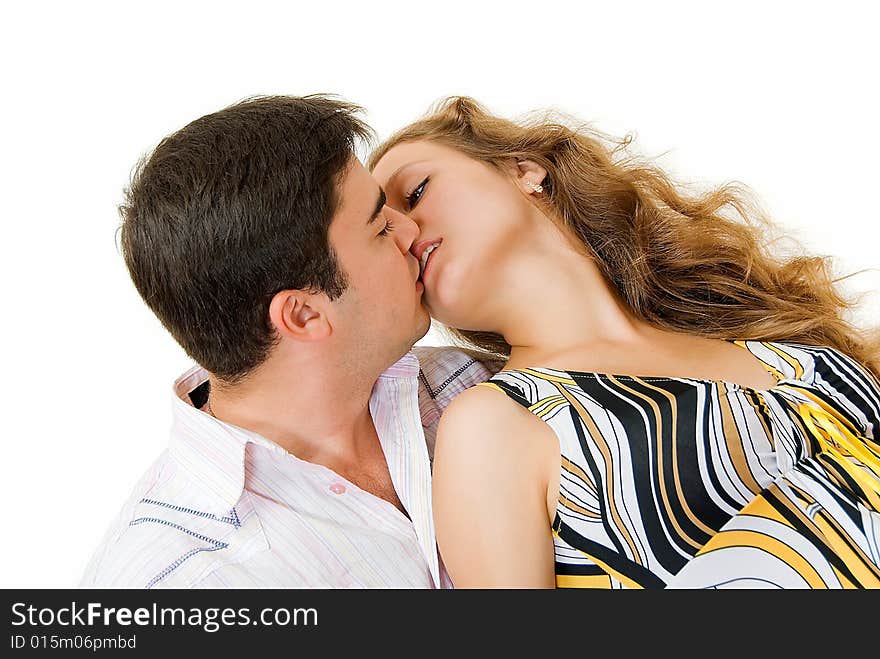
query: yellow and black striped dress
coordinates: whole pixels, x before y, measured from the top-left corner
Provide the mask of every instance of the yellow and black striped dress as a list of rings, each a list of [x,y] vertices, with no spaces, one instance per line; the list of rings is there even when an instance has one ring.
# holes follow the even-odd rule
[[[787,342],[746,340],[731,342],[750,351],[778,381],[768,390],[756,390],[725,381],[684,378],[640,377],[538,368],[501,371],[484,384],[499,389],[550,425],[560,441],[562,470],[554,527],[556,583],[558,587],[811,588],[880,588],[880,384],[872,374],[838,349]]]

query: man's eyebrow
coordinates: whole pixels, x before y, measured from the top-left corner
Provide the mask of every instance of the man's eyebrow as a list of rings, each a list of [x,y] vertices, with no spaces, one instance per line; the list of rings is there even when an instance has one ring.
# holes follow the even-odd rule
[[[376,205],[375,209],[373,213],[367,223],[367,227],[373,224],[379,215],[386,204],[386,195],[383,189],[380,186]]]

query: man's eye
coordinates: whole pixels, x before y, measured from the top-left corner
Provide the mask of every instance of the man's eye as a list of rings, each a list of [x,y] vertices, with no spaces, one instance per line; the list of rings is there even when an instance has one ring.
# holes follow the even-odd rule
[[[392,232],[394,228],[393,223],[389,220],[387,220],[384,228],[380,231],[378,235],[386,236]]]
[[[429,181],[429,177],[424,178],[416,188],[405,197],[408,209],[412,209],[417,204],[424,192],[425,187]]]

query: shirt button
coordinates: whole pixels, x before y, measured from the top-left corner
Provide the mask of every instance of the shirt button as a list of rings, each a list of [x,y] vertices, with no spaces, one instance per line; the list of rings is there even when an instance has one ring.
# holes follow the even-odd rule
[[[347,490],[344,484],[339,483],[335,483],[330,486],[329,490],[336,494],[342,494]]]

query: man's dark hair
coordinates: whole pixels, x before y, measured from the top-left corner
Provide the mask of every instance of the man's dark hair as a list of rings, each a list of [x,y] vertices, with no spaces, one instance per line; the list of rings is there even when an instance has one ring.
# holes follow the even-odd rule
[[[328,227],[340,203],[339,185],[360,139],[368,142],[374,134],[357,116],[361,107],[322,94],[302,97],[270,96],[253,97],[198,119],[162,140],[153,152],[139,161],[121,206],[121,246],[126,265],[139,294],[189,356],[225,383],[236,384],[265,361],[278,339],[267,314],[272,297],[283,289],[299,289],[325,293],[333,300],[342,294],[348,284],[328,240]]]

